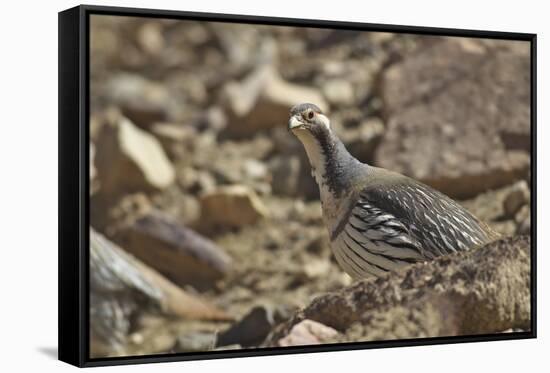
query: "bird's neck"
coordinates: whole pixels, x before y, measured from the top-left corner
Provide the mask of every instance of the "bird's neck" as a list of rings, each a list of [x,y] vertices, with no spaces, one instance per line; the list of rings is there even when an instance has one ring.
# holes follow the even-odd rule
[[[327,199],[338,200],[350,192],[357,176],[360,175],[359,168],[367,167],[352,156],[347,150],[344,145],[330,129],[317,133],[304,132],[296,134],[303,144],[309,159],[312,169],[312,173],[320,189],[321,199],[324,203]]]

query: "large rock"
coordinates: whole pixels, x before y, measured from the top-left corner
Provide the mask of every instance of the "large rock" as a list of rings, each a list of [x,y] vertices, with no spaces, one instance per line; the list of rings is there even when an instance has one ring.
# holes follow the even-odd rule
[[[175,178],[175,171],[160,144],[155,137],[133,125],[131,121],[115,112],[109,112],[105,119],[106,123],[102,127],[96,143],[95,163],[97,170],[97,177],[101,185],[101,193],[105,195],[116,195],[139,191],[154,191],[163,189],[172,184]]]
[[[381,85],[388,128],[384,139],[377,151],[376,162],[381,166],[406,174],[423,181],[454,197],[467,198],[484,191],[508,184],[527,175],[530,160],[528,147],[530,132],[530,65],[529,42],[490,42],[456,38],[442,38],[438,42],[403,60],[386,71]]]
[[[286,127],[289,117],[289,111],[292,106],[302,102],[309,102],[314,103],[325,111],[328,107],[322,95],[315,89],[290,83],[283,80],[271,65],[263,65],[251,73],[241,82],[232,82],[225,86],[223,101],[229,117],[229,123],[225,131],[226,135],[233,137],[246,137],[254,135],[257,131],[277,127]]]
[[[213,287],[216,281],[224,277],[231,268],[232,260],[218,245],[165,215],[154,210],[135,219],[130,219],[119,228],[114,236],[114,240],[131,253],[170,279],[175,283],[182,286],[191,285],[200,290]]]
[[[217,226],[227,228],[236,228],[256,223],[261,219],[269,215],[267,208],[253,190],[243,185],[232,185],[228,186],[224,186],[203,195],[200,200],[201,208],[201,223],[207,226]]]
[[[122,353],[133,321],[137,315],[147,313],[162,313],[187,319],[202,320],[229,320],[227,314],[197,296],[188,293],[174,284],[133,256],[129,254],[95,231],[91,229],[90,234],[90,310],[92,341],[92,354],[99,355]]]
[[[290,333],[295,325],[306,319],[314,320],[342,332],[335,341],[362,341],[495,333],[512,328],[516,329],[529,330],[531,325],[531,304],[530,281],[531,277],[530,238],[525,235],[496,241],[478,249],[439,258],[430,262],[410,266],[401,272],[391,273],[383,277],[363,280],[339,291],[320,296],[286,322],[273,330],[265,345],[277,346],[279,340]]]

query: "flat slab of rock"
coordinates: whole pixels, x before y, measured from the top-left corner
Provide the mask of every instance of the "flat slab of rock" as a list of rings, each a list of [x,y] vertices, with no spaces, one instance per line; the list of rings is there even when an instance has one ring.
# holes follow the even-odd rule
[[[530,64],[529,43],[480,40],[457,38],[442,38],[436,42],[388,69],[383,76],[382,92],[387,128],[386,134],[376,153],[376,163],[381,166],[411,176],[432,186],[455,198],[469,198],[482,192],[509,184],[527,175],[530,163],[529,150],[530,126]]]
[[[166,216],[154,210],[128,223],[117,231],[114,238],[126,250],[157,270],[178,285],[191,285],[200,290],[210,288],[231,269],[232,260],[221,248],[212,241]]]
[[[267,208],[252,189],[243,185],[232,185],[221,187],[205,194],[200,198],[201,210],[201,224],[208,226],[216,226],[228,228],[235,227],[240,227],[253,224],[265,217],[269,215]]]
[[[95,164],[97,171],[97,177],[101,185],[101,193],[109,195],[117,195],[125,193],[140,191],[154,191],[163,189],[173,183],[175,178],[175,171],[158,140],[147,132],[140,129],[127,119],[114,112],[107,115],[106,122],[102,127],[96,142]]]
[[[528,330],[531,324],[530,261],[530,240],[528,236],[520,236],[496,241],[478,249],[439,258],[433,261],[411,266],[398,273],[391,273],[383,277],[363,280],[337,292],[325,294],[315,299],[304,309],[295,314],[289,321],[280,325],[271,333],[265,345],[276,346],[280,340],[289,334],[294,326],[307,319],[319,322],[343,333],[334,338],[332,342],[363,341],[496,333],[510,328]]]

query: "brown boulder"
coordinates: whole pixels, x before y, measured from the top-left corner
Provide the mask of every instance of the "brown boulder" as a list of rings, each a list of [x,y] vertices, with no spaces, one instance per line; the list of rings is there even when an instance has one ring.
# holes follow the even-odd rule
[[[320,296],[285,323],[276,328],[267,340],[266,345],[276,345],[281,338],[287,335],[294,326],[303,320],[310,319],[334,328],[344,334],[334,341],[361,341],[495,333],[512,328],[516,329],[529,330],[531,323],[531,305],[530,282],[531,277],[530,240],[527,235],[495,241],[481,248],[444,257],[429,262],[411,266],[401,272],[391,273],[383,277],[363,280],[339,291]]]
[[[148,213],[124,223],[122,227],[118,228],[113,239],[128,251],[170,279],[175,283],[182,286],[191,285],[201,290],[214,286],[216,281],[224,277],[231,268],[232,260],[218,245],[156,210]]]
[[[441,38],[439,41],[388,69],[383,76],[382,91],[387,128],[384,140],[377,150],[376,163],[381,166],[419,179],[456,198],[467,198],[487,190],[503,186],[527,175],[530,163],[529,150],[525,144],[530,135],[530,65],[529,42],[502,42],[494,44],[456,38]]]

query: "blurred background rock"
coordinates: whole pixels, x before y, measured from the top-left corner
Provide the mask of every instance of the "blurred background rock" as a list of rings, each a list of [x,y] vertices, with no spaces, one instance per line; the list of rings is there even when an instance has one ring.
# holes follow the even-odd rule
[[[92,356],[109,356],[192,351],[260,346],[275,326],[289,318],[293,310],[306,306],[315,296],[350,285],[350,280],[338,267],[330,254],[327,235],[323,228],[317,190],[302,146],[285,130],[290,106],[300,102],[313,102],[330,114],[332,125],[351,152],[362,161],[412,176],[442,191],[461,202],[504,235],[530,234],[530,65],[529,44],[525,42],[318,29],[104,16],[91,16],[91,189],[92,262]],[[310,323],[280,343],[285,346],[293,340],[320,341],[328,331]],[[128,275],[122,275],[119,267],[128,268]]]

